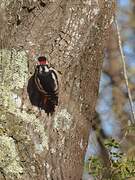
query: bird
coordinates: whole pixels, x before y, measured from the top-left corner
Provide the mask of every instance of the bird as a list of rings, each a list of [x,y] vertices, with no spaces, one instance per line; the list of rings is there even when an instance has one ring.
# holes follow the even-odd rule
[[[58,106],[59,85],[58,79],[58,75],[57,71],[53,68],[49,66],[47,59],[45,56],[39,56],[38,59],[35,69],[34,73],[30,78],[28,82],[27,90],[29,98],[30,101],[32,105],[36,106],[40,109],[45,111],[45,114],[46,112],[48,116],[53,114],[55,111],[55,106]]]

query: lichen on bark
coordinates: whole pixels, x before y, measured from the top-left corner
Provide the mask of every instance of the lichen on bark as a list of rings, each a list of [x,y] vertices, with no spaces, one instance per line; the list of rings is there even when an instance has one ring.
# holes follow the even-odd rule
[[[2,76],[1,81],[0,100],[0,101],[4,107],[7,107],[12,110],[17,110],[15,109],[20,108],[21,102],[21,91],[26,83],[27,82],[28,74],[27,57],[25,51],[20,51],[18,52],[14,49],[11,50],[3,49],[1,51],[0,49],[1,58]]]
[[[12,138],[5,135],[1,136],[0,137],[0,169],[2,170],[5,175],[9,176],[9,177],[13,175],[14,177],[15,175],[18,179],[20,178],[20,174],[24,173],[23,172],[23,169],[20,164],[19,165],[20,159],[18,153],[16,149],[16,146],[14,140]]]

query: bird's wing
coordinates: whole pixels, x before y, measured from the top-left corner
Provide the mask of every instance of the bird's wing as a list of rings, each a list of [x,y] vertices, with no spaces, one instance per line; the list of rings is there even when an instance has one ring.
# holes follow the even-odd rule
[[[58,93],[59,89],[59,86],[57,73],[53,68],[49,68],[49,69],[51,72],[53,80],[54,80],[55,87],[54,91],[55,89],[55,93]]]
[[[38,73],[37,75],[38,71],[36,69],[34,76],[35,83],[39,91],[45,95],[48,96],[48,94],[44,89],[41,83],[39,78],[38,77]]]

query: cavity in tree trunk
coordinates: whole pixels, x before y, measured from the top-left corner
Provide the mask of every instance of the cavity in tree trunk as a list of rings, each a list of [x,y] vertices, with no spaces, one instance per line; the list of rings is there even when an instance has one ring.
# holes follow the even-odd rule
[[[109,31],[110,26],[113,21],[114,11],[114,2],[109,0],[105,1],[89,0],[52,0],[15,1],[11,0],[6,1],[2,0],[0,3],[0,42],[1,48],[0,52],[1,68],[1,89],[0,112],[1,116],[0,127],[0,179],[47,180],[77,180],[82,179],[83,165],[83,161],[88,139],[92,119],[94,115],[96,102],[98,94],[99,81],[103,58],[104,45]],[[39,110],[31,105],[26,91],[28,80],[34,71],[35,59],[40,55],[46,55],[50,64],[59,72],[60,85],[59,104],[53,116],[49,118],[43,111],[39,116]]]

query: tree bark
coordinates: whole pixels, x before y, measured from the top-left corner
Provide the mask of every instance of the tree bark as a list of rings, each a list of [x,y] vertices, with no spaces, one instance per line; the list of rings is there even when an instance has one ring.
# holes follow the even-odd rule
[[[15,1],[11,0],[7,1],[0,1],[0,17],[1,27],[0,32],[1,48],[0,52],[1,56],[1,89],[0,112],[1,116],[0,127],[0,179],[45,180],[77,180],[82,179],[83,165],[83,161],[87,144],[90,129],[95,110],[96,101],[98,96],[98,90],[100,74],[104,55],[104,45],[108,36],[110,26],[113,21],[115,5],[114,1],[106,0],[99,1],[95,0],[46,0],[42,1],[38,0],[29,1],[21,0]],[[50,118],[43,112],[39,115],[39,110],[34,107],[30,104],[26,89],[28,81],[34,70],[35,58],[40,55],[46,55],[50,63],[59,73],[60,90],[59,99],[59,104],[54,115]]]

